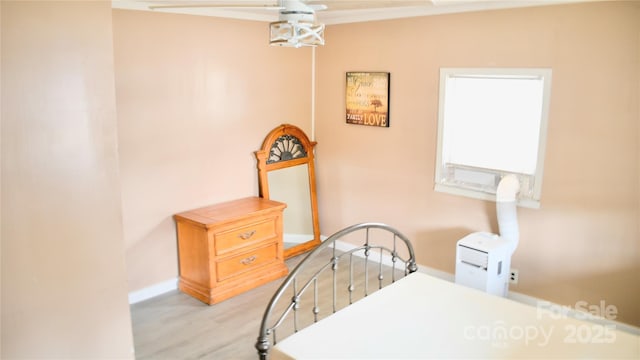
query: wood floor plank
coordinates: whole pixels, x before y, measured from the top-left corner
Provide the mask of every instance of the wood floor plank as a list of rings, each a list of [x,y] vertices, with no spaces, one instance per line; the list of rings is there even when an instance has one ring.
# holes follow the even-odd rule
[[[135,353],[137,359],[257,359],[257,354],[254,347],[263,313],[267,303],[283,279],[279,279],[217,304],[210,306],[177,290],[131,305]],[[287,260],[287,266],[292,268],[301,260],[302,256]]]
[[[131,306],[135,352],[137,359],[257,359],[257,353],[254,347],[264,311],[270,299],[284,278],[269,283],[214,305],[209,306],[190,296],[176,290]],[[349,276],[349,266],[341,264],[339,268],[339,277],[341,281],[338,298],[341,308],[348,304],[347,280]],[[309,295],[305,295],[301,308],[300,323],[307,325],[313,322]],[[325,290],[320,292],[322,298],[321,317],[330,315],[332,311],[330,303],[331,291]],[[377,267],[371,264],[369,278],[370,293],[377,289]],[[292,331],[292,323],[286,323],[278,333],[279,340]],[[305,255],[286,260],[287,266],[292,270]],[[364,282],[357,283],[357,292],[354,301],[364,296]],[[328,252],[316,258],[314,269],[332,255]],[[332,287],[330,276],[323,276],[321,285],[323,289]],[[361,277],[364,268],[360,265],[355,275]],[[385,276],[385,282],[390,282],[390,276]],[[283,297],[286,303],[291,298]],[[284,303],[277,308],[284,308]]]

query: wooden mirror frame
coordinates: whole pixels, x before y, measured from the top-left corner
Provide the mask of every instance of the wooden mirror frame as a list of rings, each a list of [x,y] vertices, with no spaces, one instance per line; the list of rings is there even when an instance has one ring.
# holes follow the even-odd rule
[[[261,149],[255,152],[258,164],[259,192],[259,196],[270,200],[268,174],[270,171],[307,164],[313,232],[313,239],[308,241],[284,250],[284,255],[285,259],[301,254],[314,248],[321,243],[318,215],[314,158],[314,148],[317,143],[314,141],[310,141],[306,134],[299,128],[290,124],[282,124],[271,131],[264,140]],[[298,145],[292,154],[287,151],[284,155],[278,145],[283,145],[283,141],[292,144]]]

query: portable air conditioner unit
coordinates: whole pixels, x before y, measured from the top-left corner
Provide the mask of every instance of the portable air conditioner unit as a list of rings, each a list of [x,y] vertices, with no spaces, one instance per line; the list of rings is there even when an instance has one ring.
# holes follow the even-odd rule
[[[516,210],[516,196],[519,191],[520,183],[515,175],[507,175],[501,179],[496,192],[496,203],[497,217],[500,235],[483,232],[472,233],[459,240],[456,247],[455,281],[459,284],[482,290],[491,294],[502,296],[507,296],[510,276],[511,257],[519,242],[519,231]]]
[[[477,232],[468,235],[461,239],[457,243],[456,258],[455,279],[456,283],[481,290],[491,294],[502,296],[506,296],[508,292],[508,285],[510,270],[510,262],[511,256],[509,242],[498,235],[484,232]]]

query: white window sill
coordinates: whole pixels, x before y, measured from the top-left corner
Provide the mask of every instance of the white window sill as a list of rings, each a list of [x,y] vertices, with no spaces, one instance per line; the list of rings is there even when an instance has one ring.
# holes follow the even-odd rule
[[[458,186],[445,184],[436,183],[434,190],[441,193],[445,193],[455,195],[468,197],[476,199],[491,201],[495,201],[495,193],[484,192],[482,191],[464,188]],[[518,199],[517,205],[521,207],[527,208],[538,209],[540,208],[540,201],[532,199]]]

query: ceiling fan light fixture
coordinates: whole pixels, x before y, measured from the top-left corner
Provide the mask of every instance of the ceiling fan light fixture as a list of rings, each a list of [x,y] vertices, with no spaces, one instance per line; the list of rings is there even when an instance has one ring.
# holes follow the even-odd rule
[[[325,25],[306,21],[290,20],[284,20],[270,23],[270,45],[275,46],[292,47],[299,48],[305,46],[313,46],[324,45],[324,33]]]

